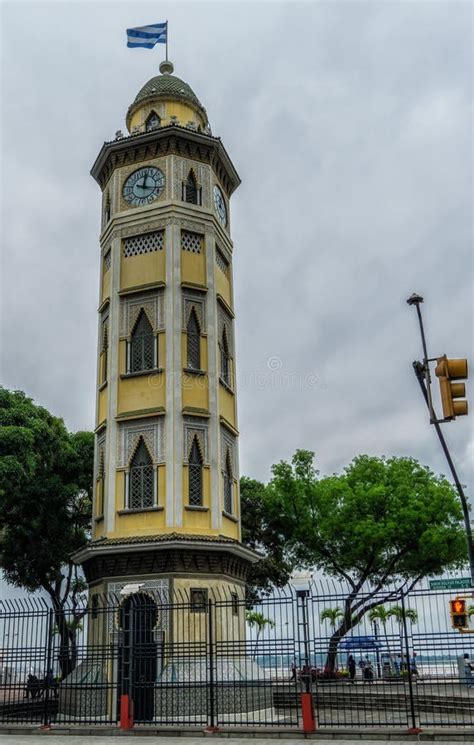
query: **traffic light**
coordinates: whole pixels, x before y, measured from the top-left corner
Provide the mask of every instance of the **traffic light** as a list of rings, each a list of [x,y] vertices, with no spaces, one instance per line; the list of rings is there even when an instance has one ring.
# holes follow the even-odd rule
[[[450,607],[451,623],[453,628],[458,629],[462,629],[468,627],[468,616],[466,607],[466,603],[465,599],[459,599],[449,600]]]
[[[453,383],[452,380],[467,379],[468,375],[468,365],[466,359],[449,359],[444,355],[437,359],[437,365],[435,369],[435,373],[439,380],[441,398],[443,413],[445,419],[453,419],[459,416],[468,414],[468,402],[464,400],[465,394],[465,383]]]

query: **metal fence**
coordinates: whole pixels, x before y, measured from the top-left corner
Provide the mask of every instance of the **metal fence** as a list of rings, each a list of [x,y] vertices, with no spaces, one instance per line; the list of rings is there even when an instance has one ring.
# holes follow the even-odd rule
[[[350,587],[324,579],[311,585],[309,591],[282,590],[262,599],[250,609],[235,594],[203,593],[192,598],[142,590],[126,596],[92,596],[87,606],[60,611],[37,599],[0,602],[0,721],[4,723],[118,724],[125,695],[133,702],[135,726],[288,727],[301,727],[301,692],[312,692],[317,724],[320,728],[388,727],[393,728],[474,726],[474,673],[471,680],[469,663],[474,657],[474,635],[451,628],[448,602],[458,594],[452,590],[431,590],[424,584],[406,594],[382,588],[375,593],[370,588],[357,595],[358,608],[367,608],[347,632],[340,634]]]

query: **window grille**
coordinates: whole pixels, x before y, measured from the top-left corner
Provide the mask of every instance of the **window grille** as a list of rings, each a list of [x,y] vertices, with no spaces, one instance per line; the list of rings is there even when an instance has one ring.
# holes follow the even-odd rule
[[[190,315],[187,327],[187,367],[191,369],[200,370],[200,331],[195,310],[193,308]]]
[[[196,613],[203,613],[207,612],[208,602],[208,592],[207,588],[191,588],[190,593],[190,608],[191,612]]]
[[[183,201],[194,204],[199,205],[201,204],[201,188],[197,184],[196,179],[192,170],[191,170],[186,181],[183,184]]]
[[[125,258],[144,254],[164,249],[164,230],[153,232],[127,238],[124,241],[123,254]]]
[[[105,221],[107,224],[110,220],[111,214],[111,206],[110,195],[108,194],[106,198],[105,207]]]
[[[189,484],[188,491],[189,505],[194,506],[201,506],[203,501],[202,488],[202,459],[196,437],[195,436],[191,449],[189,457],[189,463],[188,467],[189,471]]]
[[[224,326],[220,348],[221,362],[221,378],[227,385],[231,386],[231,377],[230,356],[226,330],[225,326]]]
[[[161,125],[161,121],[160,117],[153,110],[148,117],[146,121],[145,127],[146,131],[150,131],[159,128]]]
[[[183,250],[200,255],[202,248],[203,236],[199,234],[190,231],[182,230],[181,233],[181,246]]]
[[[97,460],[97,472],[96,495],[97,506],[96,507],[96,512],[97,516],[102,516],[104,511],[104,490],[105,468],[105,454],[103,445],[98,447]]]
[[[229,452],[228,450],[226,458],[226,465],[224,473],[224,511],[228,513],[228,514],[232,514],[233,503],[233,478]]]
[[[156,342],[151,325],[144,311],[142,310],[131,336],[130,349],[130,372],[138,372],[154,369],[155,347]]]
[[[137,448],[131,462],[129,476],[129,509],[139,509],[153,506],[154,500],[154,470],[151,458],[145,445],[142,438]]]
[[[107,380],[108,354],[108,318],[102,323],[102,334],[101,357],[101,383],[105,383]]]
[[[216,263],[223,273],[228,276],[229,275],[230,267],[229,262],[223,253],[216,246]]]
[[[104,272],[106,272],[110,270],[111,266],[111,251],[110,248],[104,256]]]

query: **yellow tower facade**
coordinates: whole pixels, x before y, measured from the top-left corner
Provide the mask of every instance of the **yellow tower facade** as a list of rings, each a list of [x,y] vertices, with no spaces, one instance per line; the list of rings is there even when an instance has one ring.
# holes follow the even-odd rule
[[[220,139],[212,135],[206,111],[188,84],[173,75],[171,62],[161,64],[160,73],[145,84],[127,111],[127,136],[118,131],[114,140],[104,143],[91,171],[102,191],[101,269],[99,307],[96,440],[92,542],[74,557],[83,567],[92,592],[123,592],[128,585],[168,593],[178,590],[194,604],[205,603],[206,593],[216,587],[243,599],[246,573],[256,556],[241,544],[233,281],[233,245],[231,237],[230,197],[241,181]]]

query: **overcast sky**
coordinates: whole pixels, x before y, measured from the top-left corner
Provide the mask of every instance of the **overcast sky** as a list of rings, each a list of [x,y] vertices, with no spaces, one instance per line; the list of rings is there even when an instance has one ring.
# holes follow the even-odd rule
[[[1,373],[4,386],[21,389],[64,420],[71,430],[94,428],[99,252],[100,190],[88,172],[104,140],[112,140],[139,88],[157,72],[164,50],[127,49],[125,28],[169,19],[170,53],[177,75],[188,82],[206,107],[214,134],[221,137],[243,181],[232,200],[241,465],[241,473],[267,481],[272,463],[289,458],[297,448],[314,449],[321,473],[338,471],[359,453],[414,456],[440,473],[447,471],[434,429],[429,427],[425,407],[410,363],[422,355],[415,313],[404,301],[415,290],[425,296],[424,310],[430,354],[472,358],[472,75],[472,3],[450,2],[351,2],[275,3],[3,2],[2,7],[2,316]],[[468,387],[472,414],[443,427],[463,482],[472,490],[474,387]]]

